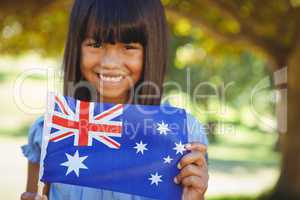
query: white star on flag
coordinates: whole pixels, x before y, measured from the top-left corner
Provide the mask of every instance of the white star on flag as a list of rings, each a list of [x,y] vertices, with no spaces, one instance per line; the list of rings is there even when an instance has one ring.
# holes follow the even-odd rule
[[[181,142],[180,140],[179,144],[175,143],[175,147],[172,149],[176,150],[176,156],[178,153],[183,154],[184,151],[186,150],[185,147]]]
[[[157,186],[158,186],[158,183],[163,181],[161,179],[162,175],[158,175],[157,171],[155,174],[151,174],[151,177],[148,179],[151,180],[151,185],[154,184]]]
[[[156,129],[158,130],[160,135],[166,135],[169,133],[166,131],[170,131],[169,127],[168,129],[168,124],[165,124],[162,120],[161,124],[159,123],[157,123],[158,128]]]
[[[164,159],[164,163],[166,163],[170,164],[173,159],[168,155],[167,157],[163,158]]]
[[[136,153],[137,153],[141,152],[143,155],[144,151],[144,150],[148,150],[146,147],[147,144],[143,144],[143,143],[141,140],[140,143],[136,143],[136,146],[133,148],[137,149]]]
[[[66,153],[66,154],[68,161],[61,163],[61,166],[66,166],[68,168],[66,174],[67,175],[73,171],[77,176],[78,178],[79,176],[79,170],[82,169],[88,169],[83,163],[83,161],[89,156],[86,156],[80,157],[78,151],[79,150],[77,150],[74,155],[75,156],[72,156]]]

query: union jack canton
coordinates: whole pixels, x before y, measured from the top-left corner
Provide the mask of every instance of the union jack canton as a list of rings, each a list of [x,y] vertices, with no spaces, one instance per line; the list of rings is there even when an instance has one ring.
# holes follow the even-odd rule
[[[120,148],[120,143],[113,139],[115,137],[121,137],[122,131],[122,121],[112,120],[118,116],[122,115],[123,109],[123,105],[119,104],[115,105],[101,113],[95,115],[94,111],[95,103],[91,102],[77,101],[74,110],[69,105],[64,97],[55,96],[55,105],[57,106],[53,113],[52,124],[53,129],[54,128],[58,130],[50,135],[50,142],[58,142],[74,135],[74,146],[91,146],[94,139],[99,141],[111,148],[115,148],[116,149]]]

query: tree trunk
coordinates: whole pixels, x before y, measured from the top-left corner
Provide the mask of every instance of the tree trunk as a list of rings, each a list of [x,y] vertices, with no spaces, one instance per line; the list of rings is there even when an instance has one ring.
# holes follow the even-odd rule
[[[282,135],[282,152],[281,173],[278,181],[274,191],[270,199],[275,200],[300,200],[300,139],[300,98],[300,77],[299,79],[300,71],[300,46],[290,57],[288,64],[288,114],[287,133]]]

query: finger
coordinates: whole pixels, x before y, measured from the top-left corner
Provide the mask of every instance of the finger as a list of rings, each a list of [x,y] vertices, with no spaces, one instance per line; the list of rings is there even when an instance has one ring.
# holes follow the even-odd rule
[[[42,200],[48,200],[48,197],[45,195],[43,195],[42,198]]]
[[[36,195],[36,193],[28,192],[24,192],[23,194],[22,192],[21,199],[22,200],[34,200]]]
[[[47,196],[46,199],[45,199],[45,195],[41,196],[37,194],[36,195],[34,199],[34,200],[47,200]]]
[[[191,152],[183,156],[177,166],[179,170],[180,169],[181,169],[190,164],[195,164],[199,166],[202,166],[206,164],[206,160],[204,155],[199,151],[194,151],[192,152]]]
[[[181,183],[182,179],[186,178],[184,177],[193,176],[204,176],[206,172],[202,170],[199,166],[193,165],[188,165],[182,169],[178,175],[174,178],[174,182],[178,184]]]
[[[43,200],[41,196],[37,194],[34,199],[35,200]]]
[[[194,151],[199,151],[205,154],[207,151],[207,146],[203,144],[196,142],[192,143],[189,143],[185,145],[185,147],[187,150]]]
[[[197,176],[188,176],[190,177],[185,177],[182,181],[182,185],[185,187],[190,187],[194,189],[196,190],[194,191],[197,191],[202,194],[207,190],[207,183],[204,181],[203,181],[201,177]]]

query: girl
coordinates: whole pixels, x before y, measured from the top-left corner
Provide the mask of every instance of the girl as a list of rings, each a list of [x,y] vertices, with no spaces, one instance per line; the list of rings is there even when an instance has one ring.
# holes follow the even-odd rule
[[[64,94],[82,100],[115,103],[134,103],[148,105],[157,105],[161,104],[162,89],[165,71],[167,64],[167,27],[164,10],[160,0],[75,0],[71,13],[69,29],[64,57]],[[182,199],[189,200],[203,199],[208,183],[208,171],[205,157],[207,141],[201,126],[195,118],[188,114],[187,118],[189,143],[185,147],[189,151],[178,164],[180,172],[174,179],[175,184],[181,184],[183,191]],[[123,200],[146,200],[147,198],[110,191],[56,183],[44,188],[44,193],[52,200],[83,200],[87,199],[100,200],[118,199]],[[37,188],[41,141],[42,137],[43,118],[39,118],[32,126],[29,132],[29,144],[22,147],[24,154],[28,159],[28,176],[26,192],[21,195],[21,199],[26,200],[37,198]]]

